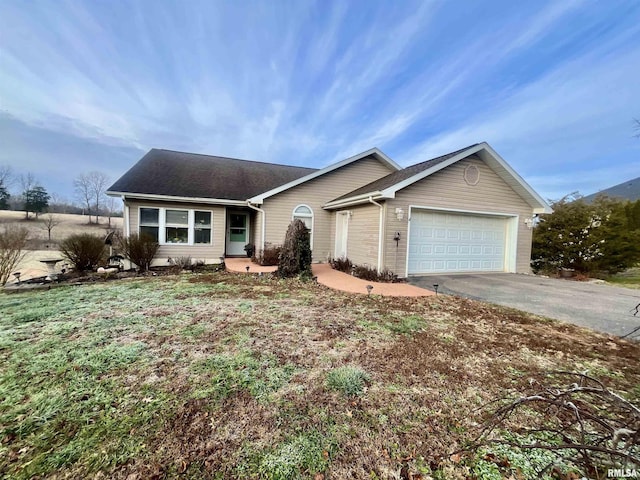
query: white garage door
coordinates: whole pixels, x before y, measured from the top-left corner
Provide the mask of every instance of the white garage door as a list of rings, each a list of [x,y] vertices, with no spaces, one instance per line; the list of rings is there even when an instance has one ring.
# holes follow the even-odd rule
[[[505,249],[507,233],[507,219],[503,217],[463,214],[412,209],[409,244],[408,274],[467,272],[488,272],[505,271]]]

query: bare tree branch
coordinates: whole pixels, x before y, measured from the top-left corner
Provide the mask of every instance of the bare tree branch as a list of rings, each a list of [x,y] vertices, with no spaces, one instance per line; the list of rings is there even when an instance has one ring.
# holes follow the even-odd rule
[[[89,223],[91,223],[91,212],[94,207],[95,209],[96,224],[99,220],[99,216],[100,206],[106,190],[108,182],[108,178],[104,173],[96,171],[92,171],[79,175],[74,181],[74,187],[79,200],[86,206],[89,217]]]
[[[15,178],[11,167],[7,165],[2,165],[0,168],[0,186],[9,187],[14,182]]]
[[[48,235],[48,242],[51,242],[51,232],[56,226],[60,224],[60,220],[57,219],[53,214],[49,212],[41,219],[41,224],[42,224],[41,228],[47,231]]]
[[[472,441],[473,449],[494,444],[499,444],[523,450],[542,450],[554,453],[556,461],[548,465],[545,470],[561,463],[574,467],[586,474],[601,478],[606,468],[640,468],[640,408],[624,397],[606,387],[603,382],[585,373],[555,371],[548,374],[541,380],[531,381],[531,392],[516,398],[505,398],[487,403],[489,416],[480,428],[478,436]],[[511,432],[509,426],[512,418],[516,418],[521,425],[521,415],[526,415],[527,425]],[[564,377],[570,384],[551,384],[552,379],[557,381]]]

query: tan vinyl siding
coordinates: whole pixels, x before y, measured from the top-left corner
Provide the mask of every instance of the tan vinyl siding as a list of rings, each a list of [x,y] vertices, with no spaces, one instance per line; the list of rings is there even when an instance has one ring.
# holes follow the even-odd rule
[[[518,215],[516,266],[516,273],[530,273],[530,263],[532,232],[524,223],[524,219],[532,216],[533,209],[486,164],[474,156],[456,163],[396,193],[396,198],[388,201],[386,215],[384,239],[384,266],[401,276],[406,276],[407,233],[409,205],[447,209],[456,209],[474,212],[488,212]],[[469,165],[476,165],[480,172],[479,183],[474,186],[467,184],[463,177],[465,168]],[[399,207],[404,210],[404,219],[400,222],[396,217],[395,209]],[[397,230],[402,234],[397,250],[393,236]]]
[[[349,221],[347,245],[347,256],[354,264],[361,265],[367,265],[377,269],[378,253],[378,246],[379,238],[378,231],[380,215],[380,208],[372,204],[368,205],[355,207],[349,209],[352,213]]]
[[[138,234],[139,208],[143,207],[212,211],[212,244],[208,245],[161,245],[154,261],[154,265],[167,265],[167,257],[191,256],[193,260],[203,260],[207,263],[218,263],[220,257],[224,256],[226,215],[224,206],[190,203],[177,203],[135,200],[127,200],[126,204],[129,206],[129,227],[131,233]]]
[[[307,205],[313,210],[314,220],[312,245],[314,262],[325,261],[333,255],[334,248],[335,214],[322,209],[323,205],[329,201],[352,191],[359,187],[391,173],[391,168],[370,157],[355,162],[309,181],[266,199],[262,207],[266,213],[266,242],[279,245],[283,243],[287,227],[291,221],[294,208],[302,204]]]
[[[260,248],[260,233],[258,225],[259,220],[257,217],[260,212],[252,211],[250,212],[249,229],[249,233],[248,242],[251,243],[258,249]]]

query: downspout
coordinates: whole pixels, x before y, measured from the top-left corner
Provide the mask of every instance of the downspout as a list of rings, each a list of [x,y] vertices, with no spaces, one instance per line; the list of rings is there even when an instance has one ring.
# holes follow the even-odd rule
[[[382,269],[382,259],[383,237],[383,205],[379,204],[378,202],[374,201],[371,195],[368,199],[370,203],[371,203],[379,207],[379,232],[378,251],[377,270],[379,274]]]
[[[130,235],[130,223],[129,225],[130,218],[129,207],[126,203],[125,195],[121,195],[121,199],[123,202],[123,233],[125,238],[129,237]]]
[[[251,203],[247,202],[247,206],[252,209],[261,213],[261,248],[264,252],[265,245],[266,227],[266,214],[264,210],[258,207],[251,205]]]

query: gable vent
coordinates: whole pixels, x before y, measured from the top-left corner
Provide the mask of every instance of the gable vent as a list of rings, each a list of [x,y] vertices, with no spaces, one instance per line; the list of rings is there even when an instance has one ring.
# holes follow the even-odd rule
[[[470,165],[465,168],[464,173],[464,179],[467,184],[472,186],[477,185],[479,181],[480,173],[479,169],[474,165]]]

